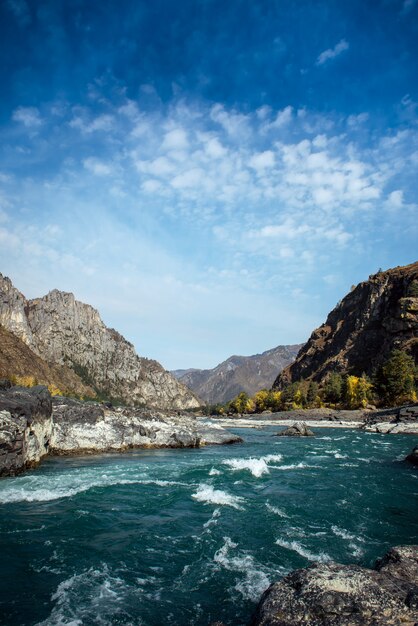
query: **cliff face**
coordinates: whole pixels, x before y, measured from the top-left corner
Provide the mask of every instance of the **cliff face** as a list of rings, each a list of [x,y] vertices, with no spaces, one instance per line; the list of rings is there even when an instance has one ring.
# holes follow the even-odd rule
[[[418,262],[408,266],[391,269],[372,276],[352,290],[330,313],[325,323],[313,332],[309,340],[300,350],[294,363],[281,372],[274,383],[273,388],[281,388],[290,383],[303,379],[321,381],[332,371],[360,375],[364,372],[369,374],[386,359],[393,348],[408,351],[418,361]]]
[[[211,404],[224,403],[232,399],[243,390],[250,395],[263,388],[270,388],[278,372],[294,360],[301,346],[296,344],[287,346],[279,346],[263,353],[247,357],[243,356],[232,356],[212,369],[207,370],[193,369],[176,371],[172,373],[182,382],[194,391],[201,398]]]
[[[50,364],[69,367],[81,377],[84,383],[111,397],[122,399],[127,404],[140,404],[163,409],[176,409],[197,408],[200,403],[194,394],[167,372],[155,361],[139,357],[131,344],[113,329],[107,328],[94,308],[76,300],[72,294],[54,290],[42,298],[27,300],[12,284],[10,280],[0,275],[0,324],[18,337],[40,357]]]
[[[64,365],[52,365],[48,363],[43,359],[33,352],[34,351],[18,337],[11,332],[0,326],[0,379],[5,379],[15,377],[33,377],[40,384],[49,386],[54,385],[60,390],[65,393],[74,393],[80,396],[94,397],[95,393],[94,389],[84,384],[79,376],[71,369]]]

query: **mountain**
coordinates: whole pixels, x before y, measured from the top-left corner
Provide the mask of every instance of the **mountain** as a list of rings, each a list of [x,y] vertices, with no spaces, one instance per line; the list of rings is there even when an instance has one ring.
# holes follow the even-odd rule
[[[201,403],[199,399],[156,361],[140,357],[136,353],[133,345],[115,330],[105,326],[97,310],[90,306],[76,300],[73,294],[54,290],[41,298],[27,300],[13,285],[10,279],[0,274],[0,325],[17,337],[47,364],[71,369],[86,386],[92,387],[101,395],[120,400],[129,405],[145,405],[149,407],[164,409],[178,409],[197,408]]]
[[[51,365],[37,355],[18,337],[1,326],[0,327],[0,379],[16,377],[22,378],[27,377],[33,377],[40,384],[50,386],[54,386],[65,393],[74,393],[80,396],[94,397],[95,393],[94,389],[83,383],[80,377],[71,369],[64,365]]]
[[[232,356],[214,368],[206,370],[198,369],[175,370],[171,372],[183,383],[191,389],[201,398],[210,404],[224,403],[230,400],[243,390],[250,395],[263,388],[270,388],[278,371],[293,361],[301,346],[297,345],[279,346],[263,353],[251,356]]]
[[[313,332],[309,340],[300,350],[294,363],[285,368],[278,376],[273,387],[280,389],[291,383],[303,379],[321,382],[331,372],[346,373],[360,375],[364,372],[369,375],[386,360],[393,349],[405,350],[418,361],[418,262],[409,265],[379,272],[353,288],[333,310],[328,316],[326,322]]]

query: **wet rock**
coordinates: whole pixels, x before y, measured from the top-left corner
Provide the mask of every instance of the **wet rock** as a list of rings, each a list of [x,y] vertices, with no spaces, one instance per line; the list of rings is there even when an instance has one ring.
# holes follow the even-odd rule
[[[405,460],[414,465],[418,466],[418,445],[414,447],[411,453],[407,456]]]
[[[277,436],[291,436],[295,437],[310,436],[314,436],[314,432],[310,430],[305,422],[295,422],[293,425],[278,433],[277,432]]]
[[[401,546],[392,549],[377,563],[375,569],[371,570],[355,565],[342,565],[335,563],[319,563],[307,568],[294,571],[279,582],[272,584],[263,595],[251,622],[252,626],[294,626],[300,624],[306,626],[401,626],[414,626],[418,618],[417,604],[418,584],[418,546]]]
[[[198,420],[197,425],[197,431],[201,441],[201,445],[221,445],[226,444],[239,443],[243,441],[241,437],[232,433],[210,420]]]

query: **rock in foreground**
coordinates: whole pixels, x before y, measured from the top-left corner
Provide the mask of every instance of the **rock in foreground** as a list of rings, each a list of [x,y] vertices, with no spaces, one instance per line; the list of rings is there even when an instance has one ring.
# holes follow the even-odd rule
[[[335,563],[315,564],[308,568],[296,570],[277,583],[270,586],[262,597],[252,621],[252,626],[408,626],[414,626],[418,619],[418,546],[402,546],[391,549],[376,565],[375,569],[371,570],[355,565],[342,565]]]
[[[314,431],[310,430],[305,422],[295,422],[293,425],[278,433],[277,432],[277,436],[291,436],[295,437],[314,436]]]

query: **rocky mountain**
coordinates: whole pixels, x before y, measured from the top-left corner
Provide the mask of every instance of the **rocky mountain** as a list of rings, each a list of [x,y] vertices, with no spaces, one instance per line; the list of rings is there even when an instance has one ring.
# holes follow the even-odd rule
[[[192,390],[201,398],[211,404],[224,403],[230,400],[243,390],[250,395],[263,388],[270,388],[278,372],[294,360],[302,345],[295,345],[279,346],[260,354],[249,356],[232,356],[212,369],[205,370],[199,369],[177,370],[172,372],[179,380]]]
[[[136,353],[133,345],[115,330],[105,326],[96,309],[75,299],[73,294],[54,290],[41,298],[27,300],[13,285],[10,279],[0,274],[0,325],[23,341],[36,355],[51,365],[71,368],[84,383],[106,397],[120,400],[129,405],[142,405],[164,409],[179,409],[196,408],[202,403],[192,392],[155,361],[140,357]]]
[[[313,332],[310,338],[297,355],[296,360],[279,374],[274,384],[274,388],[282,388],[288,384],[302,379],[320,382],[331,372],[336,372],[360,375],[364,372],[369,375],[383,362],[387,359],[393,349],[405,350],[418,360],[418,262],[407,266],[398,267],[377,273],[355,287],[329,314],[325,323]]]
[[[83,383],[80,377],[71,369],[64,365],[52,365],[48,363],[36,354],[18,337],[0,325],[0,379],[11,379],[15,378],[22,379],[26,377],[30,377],[34,379],[40,384],[50,386],[54,386],[65,393],[73,393],[79,396],[88,397],[94,397],[95,393],[93,388]]]

